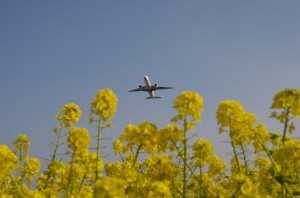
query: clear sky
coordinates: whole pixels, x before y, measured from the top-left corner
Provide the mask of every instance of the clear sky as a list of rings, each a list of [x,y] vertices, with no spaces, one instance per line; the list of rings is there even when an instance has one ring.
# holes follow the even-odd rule
[[[28,133],[32,139],[32,154],[47,157],[49,153],[49,143],[52,138],[52,128],[56,126],[55,115],[60,107],[67,102],[74,101],[82,107],[84,113],[80,126],[89,127],[87,120],[90,101],[99,88],[110,87],[119,95],[119,109],[113,121],[114,127],[106,131],[107,159],[113,155],[109,145],[111,140],[116,138],[128,122],[138,123],[146,119],[157,123],[163,127],[175,113],[172,108],[172,102],[175,96],[183,90],[196,90],[205,97],[205,109],[202,122],[195,133],[208,138],[215,143],[217,153],[224,155],[230,152],[222,136],[218,135],[215,117],[215,111],[219,102],[224,99],[230,98],[239,100],[245,105],[247,110],[257,114],[258,120],[265,121],[271,129],[280,129],[268,118],[270,105],[274,94],[280,89],[288,87],[300,88],[300,0],[271,0],[267,1],[257,0],[246,1],[234,0],[205,1],[195,0],[184,1],[180,0],[166,0],[86,1],[56,0],[46,1],[28,0],[24,1],[10,0],[1,0],[0,8],[0,143],[10,143],[16,135],[22,132]],[[142,93],[127,93],[127,89],[134,88],[142,82],[144,73],[163,86],[173,86],[177,88],[170,91],[161,91],[159,95],[165,97],[161,100],[145,100],[146,95]]]

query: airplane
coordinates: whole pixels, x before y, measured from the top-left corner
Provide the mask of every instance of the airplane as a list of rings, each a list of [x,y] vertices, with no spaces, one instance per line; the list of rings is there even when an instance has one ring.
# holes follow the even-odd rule
[[[159,86],[156,84],[152,85],[150,79],[146,74],[144,77],[144,81],[145,85],[144,86],[140,85],[139,84],[138,88],[129,90],[128,92],[136,92],[141,91],[148,92],[149,95],[150,96],[145,99],[158,99],[163,97],[155,96],[155,91],[158,90],[173,89],[173,87],[165,87]]]

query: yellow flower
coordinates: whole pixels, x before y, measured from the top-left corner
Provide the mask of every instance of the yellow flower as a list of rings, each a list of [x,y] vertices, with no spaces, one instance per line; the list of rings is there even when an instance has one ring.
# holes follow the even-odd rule
[[[140,150],[143,150],[149,152],[153,152],[157,151],[159,146],[158,144],[159,142],[157,128],[154,124],[147,121],[144,121],[144,122],[138,125],[131,124],[127,124],[124,130],[124,132],[120,137],[120,141],[124,144],[127,149],[131,151],[134,147],[139,147]]]
[[[283,132],[282,141],[284,141],[286,137],[286,132],[290,132],[291,133],[295,130],[295,126],[293,122],[291,122],[293,118],[298,117],[300,116],[300,90],[298,89],[284,89],[276,94],[273,99],[273,102],[271,108],[275,110],[271,113],[271,117],[277,120],[281,123],[284,123],[285,127],[284,131]]]
[[[70,128],[67,139],[69,148],[74,152],[80,152],[84,151],[89,148],[88,147],[90,143],[90,138],[88,129],[84,128]]]
[[[300,142],[299,140],[291,139],[287,139],[285,143],[278,148],[273,150],[272,156],[275,161],[279,166],[281,170],[281,174],[285,176],[291,176],[295,175],[296,176],[300,169]]]
[[[53,161],[51,161],[49,167],[50,174],[55,176],[64,174],[66,166],[65,168],[65,165],[63,161],[59,161],[55,160]]]
[[[263,150],[265,145],[270,139],[270,132],[269,134],[268,130],[264,124],[258,124],[253,131],[253,136],[255,136],[251,139],[253,139],[253,144],[256,151],[258,151]]]
[[[103,177],[98,180],[97,179],[95,190],[95,196],[100,198],[126,198],[127,196],[125,195],[126,183],[123,179],[119,178],[109,177]]]
[[[271,165],[270,159],[269,161],[267,158],[263,157],[258,157],[255,159],[255,163],[257,167],[258,166],[260,170],[268,170]]]
[[[0,145],[0,178],[10,174],[13,169],[15,168],[17,161],[17,159],[14,153],[5,145]]]
[[[199,166],[203,166],[207,161],[210,156],[212,155],[213,151],[213,147],[209,140],[202,138],[200,138],[193,144],[192,149],[193,147],[193,155],[194,159],[198,162]]]
[[[41,164],[40,166],[40,162],[39,159],[35,158],[31,158],[27,160],[25,164],[25,173],[31,176],[35,175],[39,172]]]
[[[75,103],[71,102],[66,104],[61,108],[61,109],[59,114],[57,116],[57,120],[61,122],[63,126],[64,127],[68,127],[72,126],[80,121],[81,113],[80,106]]]
[[[91,198],[95,197],[93,195],[93,186],[89,186],[85,185],[86,186],[82,186],[80,189],[80,190],[79,194],[76,194],[76,197],[80,198],[84,197],[85,198]]]
[[[109,163],[105,164],[105,167],[106,175],[112,177],[121,178],[125,180],[128,185],[133,183],[137,181],[138,176],[138,172],[137,171],[130,161],[124,161],[126,162],[121,162]]]
[[[203,110],[204,104],[204,102],[203,97],[196,92],[192,91],[183,91],[181,94],[176,97],[173,107],[177,110],[178,114],[173,118],[174,121],[181,120],[183,120],[189,117],[193,120],[191,121],[199,121],[201,118],[201,114]]]
[[[239,174],[233,174],[232,177],[234,188],[236,188],[237,191],[239,187],[240,189],[241,194],[245,196],[249,196],[255,194],[256,192],[256,187],[248,176],[242,173],[237,173]]]
[[[14,143],[13,143],[15,148],[17,152],[22,152],[22,155],[24,155],[24,157],[27,157],[29,150],[29,149],[31,142],[29,137],[25,134],[21,134],[15,139]]]
[[[113,144],[113,148],[116,154],[117,153],[122,153],[124,150],[124,146],[121,141],[122,140],[118,139],[114,141]]]
[[[118,99],[116,95],[113,90],[106,88],[105,89],[99,90],[97,94],[93,100],[92,100],[90,108],[91,114],[91,118],[92,120],[94,115],[95,116],[98,118],[99,118],[105,122],[110,120],[111,119],[112,119],[115,114],[117,109]]]
[[[289,108],[291,113],[296,116],[300,116],[300,90],[296,89],[284,89],[276,94],[273,99],[273,102],[271,108],[274,109],[285,109]]]
[[[238,101],[232,100],[224,100],[219,104],[216,115],[217,120],[218,124],[220,127],[220,131],[221,133],[224,129],[224,127],[229,127],[232,121],[232,120],[236,119],[244,112],[244,108],[243,107]]]
[[[173,180],[179,172],[179,170],[173,162],[171,157],[167,155],[160,155],[158,156],[152,156],[149,158],[145,160],[144,164],[147,170],[147,174],[149,178],[156,180],[162,181],[163,180]]]
[[[75,186],[81,182],[81,180],[84,176],[86,171],[85,167],[81,164],[77,163],[70,163],[66,170],[64,177],[62,179],[64,180],[62,181],[63,185],[69,185],[71,183]]]
[[[215,155],[213,155],[209,157],[208,161],[209,165],[208,174],[210,176],[214,176],[224,171],[225,167],[224,161],[219,157]]]
[[[170,198],[172,197],[171,194],[170,190],[167,184],[161,181],[156,181],[150,184],[150,188],[147,198],[158,198],[156,197],[165,198]]]
[[[243,195],[247,195],[249,196],[254,194],[255,187],[253,183],[252,183],[250,179],[247,178],[241,186],[241,192]]]
[[[164,151],[167,149],[171,150],[172,151],[176,149],[176,143],[183,140],[183,131],[175,124],[169,124],[163,128],[159,130],[159,142],[160,148],[163,152]]]
[[[30,193],[28,197],[37,198],[45,198],[45,196],[42,192],[38,191],[34,191],[30,192]]]
[[[82,162],[84,165],[87,173],[89,174],[86,176],[92,179],[95,179],[95,171],[98,167],[98,172],[101,173],[103,169],[103,162],[101,158],[100,157],[97,161],[97,154],[94,152],[87,152],[84,159],[82,158],[83,161]]]
[[[226,130],[228,132],[232,142],[239,145],[244,144],[248,144],[252,142],[254,134],[255,128],[254,128],[256,120],[256,118],[254,114],[245,111],[243,107],[238,101],[232,100],[223,100],[219,105],[216,114],[217,120],[219,127],[219,132],[222,133]]]

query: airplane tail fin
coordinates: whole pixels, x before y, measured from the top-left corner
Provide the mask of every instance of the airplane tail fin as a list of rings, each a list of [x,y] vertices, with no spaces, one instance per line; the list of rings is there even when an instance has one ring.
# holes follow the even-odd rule
[[[147,99],[159,99],[163,97],[155,96],[151,96],[146,98]]]

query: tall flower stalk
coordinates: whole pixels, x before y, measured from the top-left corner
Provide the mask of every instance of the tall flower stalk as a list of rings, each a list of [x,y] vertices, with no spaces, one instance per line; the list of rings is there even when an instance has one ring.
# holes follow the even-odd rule
[[[183,140],[183,182],[182,180],[183,184],[183,190],[182,188],[183,193],[183,197],[186,197],[187,183],[187,151],[188,153],[187,149],[188,145],[186,144],[188,143],[187,136],[187,126],[186,119],[184,119],[183,126],[183,135],[184,133]]]
[[[192,91],[184,91],[175,98],[174,104],[173,106],[177,113],[172,119],[172,121],[177,122],[182,122],[183,124],[183,138],[182,143],[183,151],[183,155],[182,159],[183,163],[182,170],[182,197],[185,198],[187,197],[187,191],[188,179],[187,181],[188,173],[188,139],[187,132],[195,126],[195,124],[201,120],[201,112],[202,114],[204,104],[203,97],[196,92]]]
[[[71,102],[66,104],[60,109],[60,110],[56,118],[59,123],[59,126],[55,128],[54,127],[55,140],[53,146],[54,146],[53,151],[51,158],[50,163],[56,160],[59,149],[63,141],[62,140],[64,129],[66,129],[68,130],[73,127],[80,121],[81,115],[81,110],[79,105],[73,102]]]
[[[47,169],[46,174],[46,181],[44,187],[45,188],[47,188],[49,184],[53,182],[54,178],[52,178],[51,172],[50,170],[53,165],[57,159],[57,156],[60,148],[63,144],[64,140],[63,141],[64,131],[65,129],[68,130],[72,128],[80,121],[81,115],[81,110],[79,105],[73,102],[69,102],[61,107],[58,114],[56,116],[57,122],[58,120],[59,125],[53,130],[55,137],[54,143],[52,144],[53,148],[53,149]]]
[[[101,124],[101,120],[99,120],[101,119],[97,120],[97,134],[96,151],[97,157],[96,161],[98,162],[99,161],[101,156],[102,156],[102,151],[103,137],[102,139],[103,135],[103,130]],[[96,172],[95,174],[97,180],[99,176],[99,169],[98,164],[100,163],[96,163]]]
[[[223,100],[219,105],[216,114],[218,124],[220,133],[227,132],[229,136],[232,149],[233,153],[234,162],[235,166],[234,166],[237,171],[241,171],[243,166],[244,166],[246,174],[248,173],[248,169],[247,152],[246,151],[247,145],[251,145],[255,140],[255,126],[256,120],[255,115],[246,111],[242,105],[238,101],[232,100]],[[244,163],[242,165],[240,161],[239,151]]]
[[[298,89],[285,89],[283,90],[278,92],[273,98],[271,109],[273,109],[273,112],[271,113],[271,117],[277,120],[284,125],[283,127],[282,138],[282,142],[283,144],[286,140],[287,132],[288,132],[292,133],[295,129],[294,123],[292,121],[293,118],[298,117],[300,116],[300,90]]]
[[[85,128],[79,128],[76,127],[72,128],[68,131],[67,143],[68,141],[68,146],[72,153],[71,155],[69,172],[67,180],[67,197],[73,190],[73,179],[75,160],[76,157],[81,155],[87,152],[90,144],[90,140],[89,131]]]
[[[118,99],[116,95],[113,90],[106,88],[105,89],[99,90],[94,98],[92,99],[90,107],[90,123],[96,123],[96,131],[97,129],[96,136],[97,141],[96,144],[96,151],[97,157],[95,175],[95,177],[96,181],[99,177],[99,171],[98,162],[103,156],[102,148],[103,146],[103,132],[104,128],[112,126],[111,125],[111,120],[114,116],[116,112],[117,109]]]

